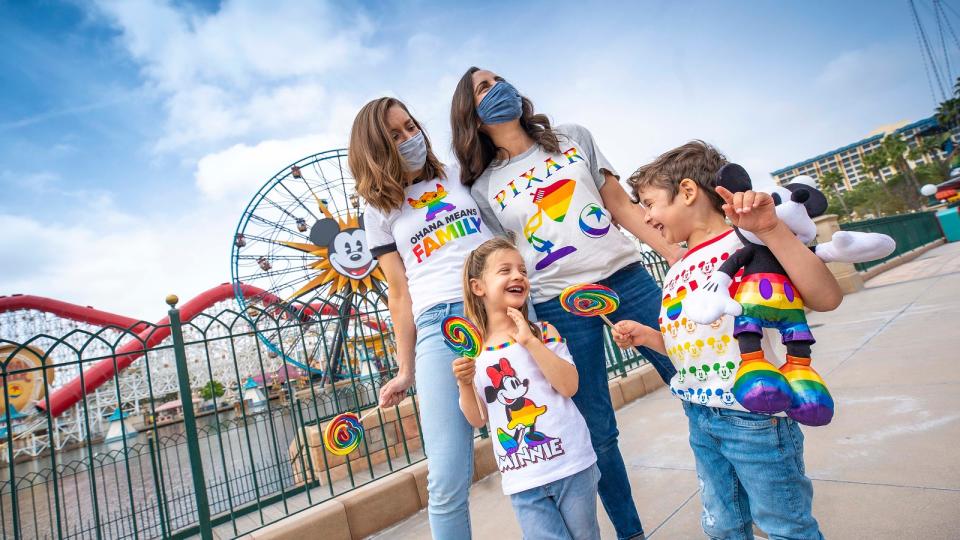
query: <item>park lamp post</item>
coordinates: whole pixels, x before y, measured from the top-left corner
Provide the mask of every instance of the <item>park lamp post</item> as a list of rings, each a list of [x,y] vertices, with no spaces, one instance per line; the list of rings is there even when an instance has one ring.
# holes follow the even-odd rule
[[[932,184],[925,184],[919,190],[922,195],[928,197],[927,206],[932,206],[936,205],[938,201],[934,197],[937,191],[936,185]]]

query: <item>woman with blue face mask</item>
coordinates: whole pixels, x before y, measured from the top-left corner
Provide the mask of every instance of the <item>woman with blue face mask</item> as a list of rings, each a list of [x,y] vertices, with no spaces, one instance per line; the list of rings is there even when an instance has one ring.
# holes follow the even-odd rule
[[[634,319],[658,329],[661,289],[642,266],[637,248],[618,228],[618,224],[663,255],[671,264],[683,254],[677,246],[668,245],[659,232],[644,223],[644,210],[633,203],[618,182],[618,175],[597,146],[590,132],[580,125],[552,126],[547,116],[535,113],[533,103],[503,78],[487,70],[471,67],[461,78],[453,96],[451,119],[454,151],[461,165],[461,181],[470,188],[485,222],[495,234],[513,234],[530,272],[531,293],[537,318],[551,322],[567,340],[580,377],[579,389],[573,400],[588,424],[601,475],[598,494],[620,538],[643,538],[644,533],[633,499],[624,463],[618,447],[618,431],[608,389],[601,319],[575,317],[562,309],[558,296],[568,285],[597,282],[616,290],[622,303],[611,319]],[[641,349],[666,383],[676,373],[668,358],[653,351]]]
[[[368,245],[384,273],[388,284],[388,304],[397,345],[398,374],[380,388],[380,407],[393,407],[403,400],[415,380],[420,420],[428,466],[428,514],[434,539],[468,539],[471,535],[468,498],[473,472],[473,429],[460,412],[458,385],[450,367],[456,356],[443,344],[440,323],[449,315],[463,315],[461,272],[468,253],[491,237],[467,188],[460,184],[458,169],[444,166],[432,152],[430,141],[401,101],[386,97],[371,101],[360,110],[352,127],[348,160],[360,195],[368,202],[363,220]]]

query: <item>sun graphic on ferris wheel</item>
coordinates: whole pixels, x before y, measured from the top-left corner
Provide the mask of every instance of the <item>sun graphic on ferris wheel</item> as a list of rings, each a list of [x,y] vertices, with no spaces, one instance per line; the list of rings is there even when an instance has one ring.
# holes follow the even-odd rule
[[[321,200],[317,199],[318,207],[325,217],[314,224],[310,231],[310,243],[284,241],[280,243],[286,246],[301,251],[318,259],[307,267],[316,271],[316,275],[291,295],[288,301],[320,287],[327,286],[327,294],[331,296],[344,292],[355,292],[362,293],[376,288],[375,282],[385,282],[385,277],[368,247],[360,216],[347,212],[345,218],[338,218],[331,214]]]

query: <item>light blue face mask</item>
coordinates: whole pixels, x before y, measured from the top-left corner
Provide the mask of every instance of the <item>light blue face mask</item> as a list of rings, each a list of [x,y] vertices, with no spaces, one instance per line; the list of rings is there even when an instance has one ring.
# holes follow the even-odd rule
[[[477,107],[477,112],[480,119],[486,125],[498,124],[518,119],[522,113],[522,102],[520,94],[512,85],[505,81],[498,81],[486,94]]]
[[[412,172],[419,171],[425,164],[427,156],[427,151],[426,142],[422,131],[418,131],[417,135],[411,137],[397,146],[398,151],[405,162],[406,171]]]

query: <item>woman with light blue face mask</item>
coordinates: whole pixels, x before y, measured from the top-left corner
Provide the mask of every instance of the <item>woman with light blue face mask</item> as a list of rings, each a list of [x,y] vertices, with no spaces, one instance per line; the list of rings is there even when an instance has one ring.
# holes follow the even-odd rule
[[[598,491],[605,509],[620,538],[644,538],[644,534],[618,444],[618,431],[607,383],[602,321],[598,318],[579,318],[564,311],[558,297],[566,286],[584,283],[600,283],[613,289],[620,295],[620,307],[610,318],[636,320],[658,329],[661,289],[645,270],[636,246],[619,230],[618,224],[665,257],[671,264],[682,256],[682,249],[667,244],[660,233],[645,223],[643,209],[633,203],[619,183],[616,171],[598,148],[589,130],[577,125],[552,126],[546,115],[535,113],[533,103],[499,75],[472,66],[460,79],[452,99],[451,120],[454,150],[461,166],[461,181],[470,188],[485,221],[495,234],[513,234],[528,269],[536,318],[552,323],[567,341],[580,377],[579,389],[573,400],[588,424],[601,475]],[[676,373],[668,358],[651,350],[641,349],[665,383]]]
[[[459,182],[459,170],[443,165],[432,152],[430,141],[401,101],[386,97],[371,101],[359,111],[352,127],[348,162],[357,184],[357,191],[367,203],[364,219],[367,244],[384,272],[388,286],[388,305],[397,346],[396,360],[398,367],[397,375],[380,388],[380,407],[393,407],[405,399],[415,380],[419,413],[428,467],[428,514],[434,539],[467,539],[471,537],[468,496],[473,474],[473,429],[460,412],[458,386],[450,367],[456,356],[444,345],[439,324],[449,315],[463,315],[461,272],[466,256],[490,236],[468,189]]]

